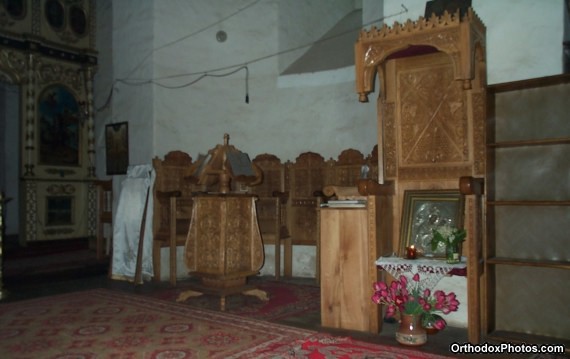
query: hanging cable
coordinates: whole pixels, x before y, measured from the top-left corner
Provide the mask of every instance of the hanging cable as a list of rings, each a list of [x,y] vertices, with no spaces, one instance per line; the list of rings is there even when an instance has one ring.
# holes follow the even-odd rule
[[[355,28],[311,42],[307,43],[288,49],[255,58],[243,63],[230,65],[204,71],[185,73],[154,78],[153,81],[183,77],[200,75],[205,73],[209,73],[227,70],[238,67],[243,68],[246,64],[250,64],[258,62],[274,57],[315,45],[348,34],[362,27]],[[364,27],[377,22],[406,13],[408,10],[402,5],[403,9],[400,12],[374,20],[362,25]],[[149,83],[148,81],[143,84]]]
[[[139,86],[151,84],[167,89],[181,89],[192,85],[207,77],[223,77],[231,75],[244,68],[246,69],[246,103],[249,103],[248,85],[249,77],[249,70],[246,64],[250,64],[258,62],[277,56],[281,55],[320,43],[346,34],[386,19],[398,16],[410,11],[401,3],[402,10],[396,13],[376,19],[364,24],[360,28],[355,28],[324,38],[288,49],[256,58],[243,63],[225,66],[204,71],[165,76],[147,80],[140,80],[124,78],[115,80],[113,86],[117,83],[122,83],[128,86]],[[190,76],[199,76],[198,78],[184,84],[175,86],[167,86],[156,81]],[[158,48],[156,50],[169,46],[215,25],[224,20],[221,21],[199,30],[180,39],[173,41]],[[256,4],[262,0],[256,0],[233,14],[225,18],[226,19]],[[235,70],[219,75],[215,75],[211,73],[229,70],[234,68]],[[104,106],[100,107],[97,112],[106,106],[110,101],[113,91],[111,90],[108,99]]]
[[[245,66],[246,73],[245,84],[245,88],[246,94],[245,99],[245,103],[249,104],[249,70],[247,66]]]
[[[211,24],[197,30],[180,38],[167,43],[155,48],[140,61],[123,79],[128,79],[151,55],[160,50],[173,45],[203,32],[227,20],[252,7],[260,2],[262,0],[255,0],[247,5]]]

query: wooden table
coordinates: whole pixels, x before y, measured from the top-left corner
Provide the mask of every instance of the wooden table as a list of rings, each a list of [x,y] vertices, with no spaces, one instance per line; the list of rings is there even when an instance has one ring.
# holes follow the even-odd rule
[[[466,276],[467,262],[464,256],[459,263],[451,264],[447,263],[444,259],[433,258],[407,259],[393,256],[391,257],[381,257],[377,259],[375,263],[379,269],[385,270],[393,277],[397,279],[403,274],[410,282],[415,274],[419,274],[421,287],[426,288],[433,289],[443,277],[453,275]]]

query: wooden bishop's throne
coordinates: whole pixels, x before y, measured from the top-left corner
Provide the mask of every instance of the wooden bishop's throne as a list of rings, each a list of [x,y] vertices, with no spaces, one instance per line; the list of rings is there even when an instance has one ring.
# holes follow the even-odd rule
[[[178,300],[182,301],[191,296],[200,295],[204,293],[218,295],[221,299],[221,310],[225,310],[225,297],[232,294],[242,293],[257,296],[261,299],[266,299],[266,294],[248,285],[247,278],[258,273],[264,262],[264,250],[257,220],[255,204],[256,195],[246,193],[232,192],[232,183],[252,184],[260,180],[261,174],[253,166],[247,155],[229,144],[229,135],[225,134],[224,143],[210,150],[207,155],[201,156],[191,169],[189,178],[208,189],[217,188],[216,192],[205,192],[194,195],[192,216],[185,246],[185,262],[191,277],[200,279],[200,283],[194,286],[193,290],[182,293]]]

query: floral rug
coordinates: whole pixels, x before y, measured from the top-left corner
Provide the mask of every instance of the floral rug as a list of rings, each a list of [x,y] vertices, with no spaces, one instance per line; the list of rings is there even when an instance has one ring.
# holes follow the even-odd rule
[[[182,304],[104,289],[91,290],[4,304],[0,304],[0,357],[17,359],[66,358],[84,359],[99,358],[267,358],[369,358],[434,359],[445,357],[402,348],[366,343],[344,337],[336,337],[326,334],[204,309],[195,308]]]
[[[140,296],[101,289],[97,289],[0,305],[0,358],[7,358],[205,358],[258,358],[277,349],[285,351],[292,342],[311,336],[313,332],[262,321],[190,307],[186,305],[168,302]]]
[[[309,315],[320,316],[320,287],[315,284],[300,284],[299,282],[291,283],[284,281],[277,281],[270,277],[252,277],[248,283],[256,288],[266,292],[269,298],[267,302],[253,296],[240,294],[231,295],[226,298],[226,308],[225,312],[247,317],[270,321],[278,321],[288,318]],[[219,297],[207,294],[197,297],[191,297],[183,301],[185,305],[219,311]],[[151,294],[153,297],[170,301],[176,301],[181,293],[191,288],[192,282],[180,281],[175,288],[168,288]]]

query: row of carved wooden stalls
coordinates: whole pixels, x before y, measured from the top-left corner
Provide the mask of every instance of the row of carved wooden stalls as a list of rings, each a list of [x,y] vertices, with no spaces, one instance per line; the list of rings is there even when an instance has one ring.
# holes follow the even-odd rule
[[[376,172],[377,152],[375,147],[371,153],[365,156],[358,150],[348,149],[341,152],[337,159],[326,160],[320,154],[313,152],[302,153],[293,161],[282,162],[277,156],[270,154],[262,154],[255,157],[252,162],[263,172],[263,179],[259,184],[248,186],[237,182],[232,184],[234,192],[250,193],[259,197],[256,202],[258,222],[265,244],[274,244],[278,248],[283,245],[283,262],[280,258],[281,251],[275,250],[276,262],[267,264],[281,269],[276,274],[291,277],[293,273],[293,245],[317,246],[319,233],[318,226],[318,210],[320,202],[326,197],[322,189],[327,185],[356,186],[356,182],[361,176],[362,167],[370,165],[368,176],[374,176]],[[171,235],[175,236],[176,246],[184,246],[191,216],[193,193],[207,192],[209,188],[196,184],[188,179],[188,173],[195,163],[189,155],[182,151],[174,151],[165,155],[164,159],[156,158],[152,162],[156,171],[154,220],[155,244],[155,278],[162,278],[161,269],[167,269],[160,262],[160,249],[171,245]],[[169,269],[171,283],[176,279],[176,264],[171,259]],[[315,272],[318,272],[318,254],[313,263]],[[170,213],[176,213],[175,220]]]

